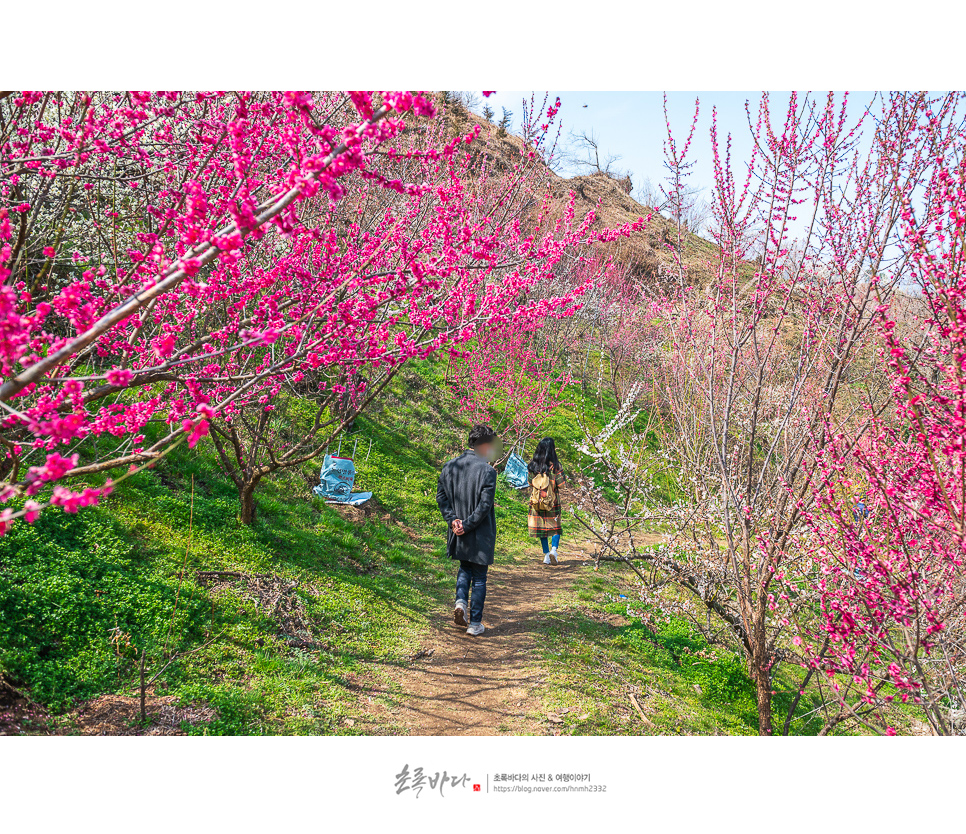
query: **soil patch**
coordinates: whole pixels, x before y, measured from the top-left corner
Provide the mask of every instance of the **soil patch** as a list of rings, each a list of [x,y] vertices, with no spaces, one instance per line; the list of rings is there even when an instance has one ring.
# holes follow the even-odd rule
[[[199,571],[196,575],[199,584],[211,591],[228,588],[240,590],[243,596],[255,602],[277,625],[281,636],[294,645],[309,645],[315,642],[310,623],[304,604],[295,592],[302,583],[271,574],[252,574],[229,571]]]
[[[354,523],[361,524],[373,522],[378,522],[382,525],[392,525],[402,530],[413,541],[417,541],[420,535],[380,503],[377,497],[374,496],[363,504],[357,506],[335,502],[327,502],[327,505],[344,518]]]
[[[140,698],[136,696],[104,695],[84,703],[71,716],[71,728],[64,732],[69,734],[108,736],[146,735],[150,736],[163,735],[174,736],[187,735],[185,724],[192,725],[207,723],[217,718],[218,714],[215,709],[201,702],[195,702],[182,706],[176,704],[177,696],[156,696],[152,694],[146,697],[147,727],[140,724]]]

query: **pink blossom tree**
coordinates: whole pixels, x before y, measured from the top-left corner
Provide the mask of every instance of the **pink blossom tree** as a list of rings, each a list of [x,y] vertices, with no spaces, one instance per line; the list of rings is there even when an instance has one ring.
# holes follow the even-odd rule
[[[53,503],[72,510],[97,500],[112,484],[75,491],[58,482],[70,477],[121,473],[153,463],[183,441],[192,446],[210,433],[222,464],[238,488],[242,521],[251,522],[256,485],[269,473],[305,462],[316,455],[388,382],[405,361],[461,345],[488,328],[532,326],[573,303],[576,293],[535,293],[568,251],[630,231],[595,231],[593,213],[577,221],[572,207],[551,223],[548,196],[539,197],[535,163],[545,132],[534,138],[513,168],[496,177],[473,146],[480,129],[451,138],[430,97],[421,93],[24,94],[3,99],[0,127],[0,237],[6,317],[0,357],[5,502],[4,523]],[[277,413],[296,394],[310,396],[316,413],[297,435],[283,429]]]
[[[506,451],[523,446],[538,432],[546,419],[555,409],[567,403],[565,389],[572,380],[565,363],[563,346],[546,329],[555,330],[549,320],[538,322],[490,328],[480,333],[477,339],[465,348],[451,370],[452,382],[457,398],[459,412],[472,422],[489,423],[504,441]]]
[[[810,543],[817,570],[811,585],[821,604],[819,621],[803,621],[796,642],[804,640],[803,653],[810,668],[821,672],[837,708],[829,714],[829,727],[854,719],[870,729],[893,733],[885,712],[894,701],[917,705],[933,734],[944,735],[962,730],[964,705],[966,582],[962,570],[966,553],[966,242],[966,176],[960,136],[954,160],[936,159],[926,188],[903,206],[901,251],[910,264],[911,284],[921,292],[917,328],[901,332],[895,310],[882,304],[876,314],[891,393],[890,411],[872,418],[860,443],[845,433],[836,434],[821,455],[821,484],[818,507],[809,517]]]
[[[577,221],[572,204],[553,222],[545,183],[549,175],[539,156],[542,139],[534,140],[511,168],[496,173],[479,128],[452,137],[452,127],[443,115],[424,122],[420,131],[400,135],[373,168],[382,178],[372,182],[351,176],[345,198],[314,223],[331,230],[325,249],[309,244],[281,273],[305,281],[309,306],[324,292],[332,303],[314,314],[313,332],[294,331],[272,347],[285,352],[286,339],[310,348],[294,374],[277,375],[274,387],[259,399],[225,413],[212,423],[212,437],[224,467],[239,488],[242,521],[252,520],[254,490],[265,475],[313,459],[387,386],[406,361],[446,350],[471,356],[473,386],[499,372],[486,351],[495,334],[507,334],[518,359],[524,346],[516,334],[546,334],[545,323],[568,317],[585,285],[556,281],[561,264],[591,242],[628,234],[633,229],[596,230],[593,212]],[[555,372],[545,361],[539,369],[530,361],[510,376],[518,383],[514,393],[534,399],[517,413],[516,428],[528,425],[555,386]],[[314,400],[315,418],[294,429],[289,412],[277,414],[297,392]],[[382,181],[418,181],[419,191],[387,191]],[[550,106],[543,115],[547,127],[557,112]],[[292,299],[291,283],[279,290]]]
[[[909,272],[908,257],[897,247],[904,206],[928,178],[929,165],[950,155],[959,135],[955,95],[933,99],[923,93],[882,96],[878,113],[849,124],[845,100],[792,95],[783,114],[774,119],[768,94],[763,94],[757,114],[748,113],[755,147],[742,171],[731,160],[730,139],[721,141],[712,117],[711,149],[714,160],[715,260],[707,266],[712,279],[703,287],[682,279],[682,295],[661,301],[669,340],[657,389],[662,392],[671,464],[688,499],[664,512],[671,542],[657,549],[642,549],[606,530],[601,537],[602,559],[651,562],[660,569],[660,583],[686,591],[682,603],[723,622],[745,656],[757,693],[760,733],[772,734],[773,675],[782,658],[792,657],[788,626],[809,600],[782,596],[789,576],[806,576],[810,562],[801,539],[820,479],[822,452],[836,432],[861,437],[864,425],[882,411],[888,398],[868,357],[874,345],[873,316]],[[640,467],[627,467],[626,490],[639,490]],[[648,514],[641,501],[637,514]]]
[[[372,166],[373,153],[407,128],[407,118],[432,116],[433,104],[422,94],[361,92],[348,94],[268,93],[5,94],[0,103],[0,293],[4,322],[0,348],[3,503],[22,502],[3,511],[3,524],[20,515],[31,519],[49,503],[74,511],[110,490],[111,482],[77,492],[59,483],[66,477],[114,472],[153,462],[183,441],[192,445],[208,432],[210,418],[271,392],[275,379],[313,352],[310,340],[290,341],[284,352],[271,348],[283,334],[304,333],[333,297],[301,280],[290,296],[283,291],[285,271],[312,247],[325,248],[328,230],[310,224],[327,203],[342,198],[350,174],[391,192],[419,193],[420,187],[385,178]]]

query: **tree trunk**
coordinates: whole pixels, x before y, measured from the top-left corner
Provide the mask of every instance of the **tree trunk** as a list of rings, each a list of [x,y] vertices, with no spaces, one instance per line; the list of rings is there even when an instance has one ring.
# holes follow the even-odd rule
[[[617,368],[612,358],[611,386],[618,408],[621,408],[623,404],[619,389],[618,374]]]
[[[253,483],[244,483],[239,489],[240,513],[240,519],[243,524],[250,526],[254,521],[256,510],[254,499],[254,490],[257,485],[257,481]]]
[[[769,736],[773,735],[771,704],[772,695],[771,690],[771,683],[767,660],[752,658],[751,663],[751,672],[756,688],[756,696],[759,721],[759,734],[763,736]]]

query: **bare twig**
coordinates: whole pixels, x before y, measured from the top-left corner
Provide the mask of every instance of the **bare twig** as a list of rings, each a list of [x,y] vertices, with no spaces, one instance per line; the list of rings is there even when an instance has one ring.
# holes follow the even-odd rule
[[[637,700],[633,692],[628,692],[630,701],[639,715],[643,723],[648,727],[655,728],[656,726],[653,722],[648,719]]]

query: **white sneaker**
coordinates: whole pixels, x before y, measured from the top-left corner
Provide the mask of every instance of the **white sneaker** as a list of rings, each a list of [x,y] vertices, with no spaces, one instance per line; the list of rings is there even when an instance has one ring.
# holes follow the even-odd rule
[[[485,629],[483,623],[476,623],[470,625],[467,630],[466,634],[473,636],[478,636],[484,633]]]
[[[546,554],[544,559],[543,564],[548,565],[552,564],[551,563],[551,558],[550,554]]]
[[[557,547],[552,547],[549,554],[550,565],[558,565],[557,558]]]
[[[457,600],[454,607],[454,623],[458,626],[465,626],[468,624],[467,611],[467,603],[462,600]]]

